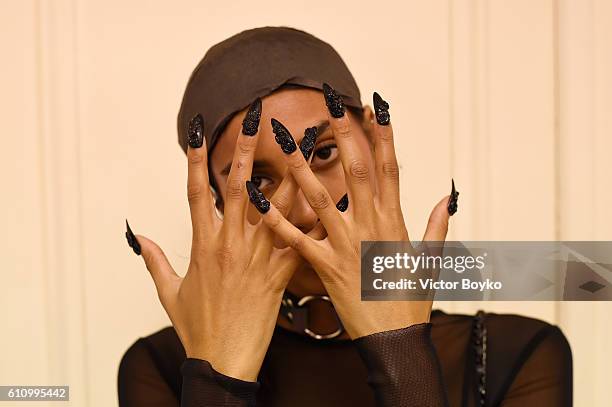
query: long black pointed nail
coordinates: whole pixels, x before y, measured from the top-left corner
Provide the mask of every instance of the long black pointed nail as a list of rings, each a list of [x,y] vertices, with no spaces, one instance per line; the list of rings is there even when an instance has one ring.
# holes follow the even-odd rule
[[[250,200],[260,213],[264,214],[269,211],[270,207],[270,203],[265,196],[252,181],[248,180],[246,182],[246,186],[248,194]]]
[[[128,244],[138,256],[141,254],[141,247],[130,227],[128,222],[126,218],[126,226],[127,230],[125,234]]]
[[[451,216],[453,215],[457,212],[458,206],[457,204],[459,193],[455,188],[454,179],[452,179],[452,188],[450,196],[447,207],[449,215]]]
[[[242,134],[249,136],[253,136],[257,133],[260,120],[261,116],[262,104],[261,100],[259,97],[254,101],[253,101],[248,110],[242,123]]]
[[[344,103],[342,97],[336,93],[336,92],[328,83],[323,83],[323,91],[325,98],[326,105],[332,117],[336,118],[340,118],[344,116],[345,110]]]
[[[377,92],[373,92],[373,100],[376,118],[379,125],[388,125],[390,122],[390,115],[388,111],[389,105]]]
[[[295,141],[290,133],[283,124],[276,120],[277,119],[272,118],[271,121],[273,131],[275,135],[275,141],[279,144],[281,148],[284,153],[289,154],[293,153],[297,148]]]
[[[190,147],[195,148],[200,148],[203,144],[203,120],[202,116],[198,112],[190,121],[188,127],[188,143]]]
[[[347,193],[345,193],[342,197],[337,203],[336,206],[339,211],[344,212],[348,209],[349,202]]]
[[[300,142],[299,147],[306,161],[308,160],[314,149],[317,135],[317,127],[310,127],[305,129],[304,136]]]

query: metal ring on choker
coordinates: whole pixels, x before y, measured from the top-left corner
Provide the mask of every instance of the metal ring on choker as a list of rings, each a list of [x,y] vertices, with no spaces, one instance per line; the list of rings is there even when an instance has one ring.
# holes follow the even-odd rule
[[[344,330],[344,328],[341,322],[336,316],[339,326],[337,330],[331,333],[327,334],[318,334],[309,329],[308,327],[304,328],[304,332],[308,335],[314,338],[319,340],[328,339],[332,339],[342,334]],[[297,306],[301,307],[311,301],[316,300],[321,300],[328,301],[331,305],[331,300],[328,296],[324,295],[309,295],[301,298],[298,302]]]
[[[315,332],[308,327],[308,309],[306,306],[309,302],[317,300],[326,301],[332,304],[330,297],[326,295],[307,295],[299,299],[286,291],[285,291],[281,305],[281,312],[296,328],[312,338],[319,340],[329,340],[339,337],[344,331],[344,327],[337,315],[338,327],[335,331],[325,334]]]

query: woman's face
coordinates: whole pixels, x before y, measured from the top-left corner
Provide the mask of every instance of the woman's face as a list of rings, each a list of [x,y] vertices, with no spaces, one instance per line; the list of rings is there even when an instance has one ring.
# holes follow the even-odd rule
[[[280,184],[287,170],[283,153],[275,141],[270,122],[272,117],[279,120],[291,133],[298,145],[304,135],[304,130],[308,127],[317,126],[319,131],[311,162],[311,169],[330,194],[335,203],[347,192],[343,168],[333,134],[327,120],[327,111],[322,92],[307,88],[288,88],[279,90],[262,99],[262,111],[257,149],[255,153],[252,175],[252,179],[266,196],[270,199]],[[211,170],[219,189],[219,194],[225,199],[226,185],[237,138],[241,130],[246,109],[233,116],[215,146],[210,158]],[[373,116],[372,108],[365,106],[363,122],[347,108],[347,112],[352,124],[351,128],[358,146],[370,160],[370,168],[374,168],[370,139]],[[323,285],[309,264],[305,263],[297,270],[287,288],[296,295],[325,294]],[[290,222],[306,234],[317,225],[318,218],[300,190],[287,217]],[[257,223],[260,213],[250,204],[248,215],[249,223]],[[274,245],[280,248],[285,247],[283,241],[277,240]]]

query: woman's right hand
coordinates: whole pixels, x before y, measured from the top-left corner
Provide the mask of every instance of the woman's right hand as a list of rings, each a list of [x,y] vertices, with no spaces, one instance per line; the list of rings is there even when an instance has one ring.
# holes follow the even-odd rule
[[[261,221],[256,225],[250,224],[246,217],[248,202],[245,183],[251,176],[253,159],[259,131],[252,135],[239,134],[227,183],[223,220],[216,217],[208,176],[206,143],[202,139],[202,120],[196,116],[190,124],[190,140],[187,153],[188,163],[188,178],[187,187],[193,233],[190,264],[184,278],[177,275],[159,246],[145,236],[135,235],[143,257],[154,281],[159,298],[171,321],[185,349],[187,357],[207,360],[217,372],[246,381],[256,380],[274,329],[283,292],[293,272],[302,260],[292,248],[278,249],[274,247],[274,235]],[[271,200],[286,211],[297,190],[296,182],[289,174],[282,182]],[[260,113],[255,112],[257,100],[246,115],[251,129],[258,129]]]

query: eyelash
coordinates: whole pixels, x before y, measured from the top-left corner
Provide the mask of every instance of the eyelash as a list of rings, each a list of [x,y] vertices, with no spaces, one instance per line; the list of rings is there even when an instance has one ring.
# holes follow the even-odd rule
[[[273,181],[272,178],[266,175],[254,174],[253,174],[251,178],[251,180],[255,179],[256,178],[260,178],[260,179],[269,181],[270,184],[274,182]],[[267,185],[261,187],[261,183],[258,185],[257,185],[259,189],[266,188],[267,188]]]
[[[337,146],[334,142],[330,142],[326,144],[323,142],[313,150],[313,160],[315,159],[315,155],[321,150],[327,148],[337,148]],[[269,176],[262,174],[253,174],[251,179],[255,178],[259,178],[263,180],[267,180],[268,182],[273,183],[273,180]],[[264,187],[259,186],[261,185],[260,183],[258,187],[262,188],[267,188],[267,185],[262,186]],[[326,160],[328,159],[323,159]]]
[[[337,146],[334,142],[330,142],[326,144],[323,144],[326,142],[322,142],[321,145],[317,146],[313,152],[313,160],[314,160],[317,153],[321,150],[327,148],[336,148],[337,150]]]

